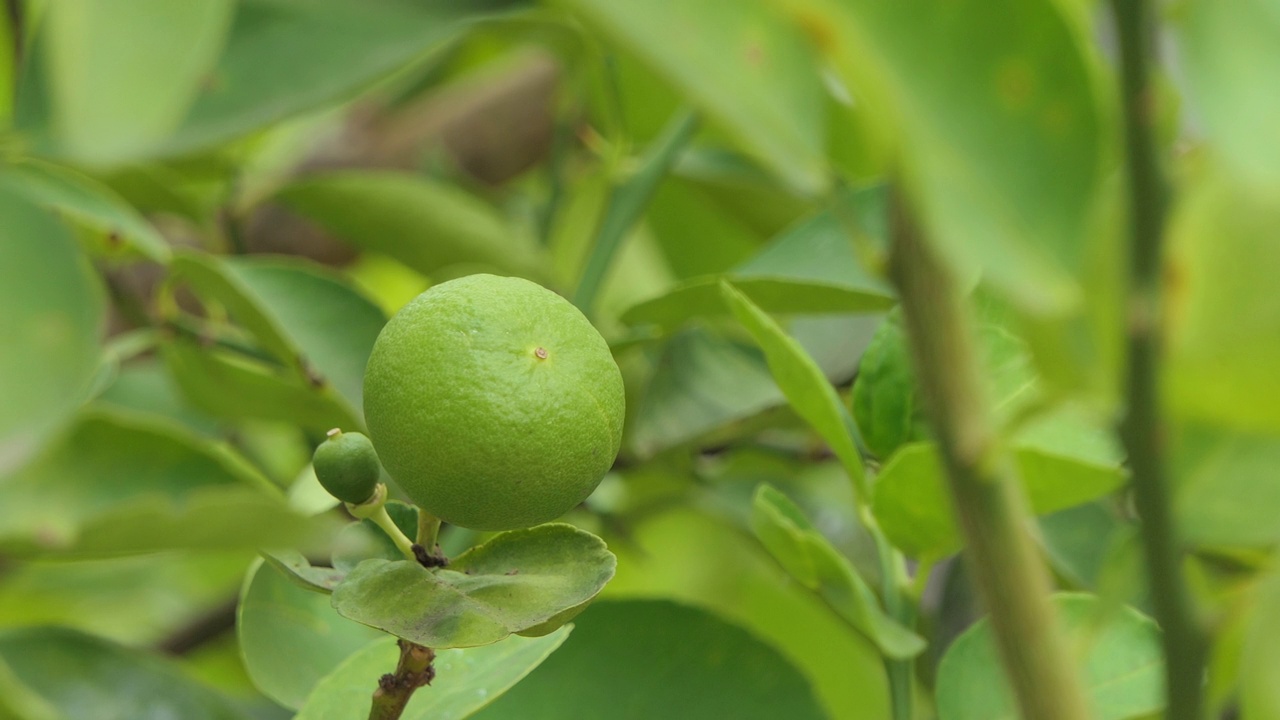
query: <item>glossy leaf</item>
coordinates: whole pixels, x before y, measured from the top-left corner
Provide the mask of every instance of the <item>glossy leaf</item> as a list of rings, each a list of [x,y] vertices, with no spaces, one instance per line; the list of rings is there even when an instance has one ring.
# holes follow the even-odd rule
[[[1275,278],[1280,271],[1280,243],[1276,242],[1275,228],[1280,221],[1280,208],[1272,198],[1210,173],[1196,184],[1170,222],[1167,300],[1167,388],[1172,409],[1181,415],[1254,432],[1280,433],[1280,404],[1271,400],[1280,394],[1280,376],[1274,370],[1280,366],[1280,293],[1275,293]]]
[[[668,331],[695,317],[725,315],[729,311],[719,291],[719,281],[726,278],[764,311],[776,313],[834,313],[869,312],[888,309],[893,303],[892,292],[886,284],[864,269],[856,250],[852,232],[862,232],[870,239],[879,235],[883,208],[882,189],[877,188],[853,194],[839,210],[824,212],[802,221],[780,234],[749,260],[727,273],[696,277],[683,281],[665,294],[630,307],[621,318],[630,325],[655,324]],[[851,225],[846,225],[847,216],[855,218]]]
[[[17,679],[50,703],[63,718],[93,718],[97,720],[243,720],[243,716],[228,699],[189,677],[177,664],[141,650],[123,647],[93,636],[62,628],[22,628],[0,631],[0,659],[7,662]]]
[[[578,618],[570,640],[526,679],[476,717],[482,720],[538,720],[570,717],[627,720],[662,717],[759,719],[783,717],[807,720],[825,717],[807,682],[782,655],[747,632],[708,612],[665,601],[602,601]]]
[[[99,234],[108,250],[116,237],[144,257],[161,262],[167,261],[171,253],[165,240],[154,227],[109,188],[88,177],[59,166],[32,160],[27,160],[4,169],[0,174],[0,185],[16,193],[26,195],[29,200],[60,213]]]
[[[387,254],[418,272],[429,275],[453,264],[472,263],[515,274],[540,274],[543,261],[533,243],[510,226],[496,210],[477,197],[461,189],[404,173],[353,170],[331,172],[305,177],[283,188],[278,197],[293,210],[315,221],[354,246]]]
[[[262,552],[263,560],[285,578],[300,588],[312,592],[328,594],[338,585],[347,573],[337,568],[313,566],[303,554],[295,550],[270,550]]]
[[[776,322],[731,285],[722,282],[721,289],[724,298],[736,318],[747,330],[765,354],[772,376],[796,412],[809,423],[828,444],[842,463],[857,488],[862,489],[865,473],[854,438],[857,432],[850,415],[831,384],[814,361],[795,340],[787,335]]]
[[[174,548],[227,549],[309,542],[322,527],[289,512],[277,490],[239,457],[172,424],[152,418],[102,410],[87,411],[57,442],[49,446],[36,460],[0,484],[0,528],[4,528],[1,542],[13,552],[54,551],[86,555],[104,555]]]
[[[853,567],[810,522],[799,508],[780,492],[768,485],[761,485],[755,493],[751,525],[756,535],[773,556],[797,582],[816,593],[845,621],[872,640],[887,657],[905,660],[925,650],[925,640],[885,614],[875,594]]]
[[[767,3],[753,2],[731,6],[663,0],[655,3],[642,0],[573,0],[569,4],[593,26],[643,60],[651,68],[686,94],[687,98],[750,153],[797,187],[813,193],[825,186],[821,143],[824,115],[821,86],[811,67],[811,59],[797,28],[775,13]]]
[[[1202,118],[1210,140],[1240,178],[1274,197],[1280,186],[1280,104],[1274,94],[1256,92],[1269,81],[1268,69],[1280,64],[1280,13],[1274,0],[1235,0],[1224,2],[1193,0],[1182,7],[1176,17],[1186,76],[1198,116]]]
[[[432,648],[471,647],[485,645],[534,628],[549,631],[542,623],[592,599],[613,575],[616,560],[599,538],[565,524],[550,524],[503,533],[453,559],[446,569],[428,570],[411,561],[366,560],[352,570],[332,594],[333,605],[343,616]]]
[[[1128,607],[1108,616],[1103,600],[1091,595],[1063,594],[1053,599],[1067,637],[1086,650],[1080,665],[1095,717],[1101,720],[1122,720],[1158,712],[1163,706],[1163,662],[1159,629],[1151,619]],[[937,705],[939,720],[1015,720],[1019,717],[994,645],[988,620],[984,619],[965,632],[951,645],[938,668]]]
[[[103,321],[103,294],[68,229],[45,211],[6,191],[0,191],[0,217],[4,218],[4,238],[0,245],[0,301],[6,309],[0,316],[0,337],[4,337],[5,351],[0,354],[0,477],[27,459],[51,429],[63,422],[85,398],[98,364],[98,343]]]
[[[1059,4],[1051,1],[947,2],[932,0],[886,3],[872,1],[792,0],[789,4],[839,70],[857,97],[877,108],[882,131],[896,137],[904,165],[901,169],[932,239],[956,268],[980,267],[985,278],[1029,310],[1042,313],[1064,310],[1080,299],[1081,250],[1100,182],[1107,129],[1090,63],[1075,29]]]
[[[248,572],[237,608],[237,636],[246,670],[257,688],[276,702],[295,710],[301,709],[313,687],[351,655],[383,635],[379,632],[343,618],[334,611],[325,595],[302,589],[269,566],[258,563]]]
[[[108,0],[68,0],[51,5],[43,20],[41,41],[46,54],[52,129],[60,147],[70,155],[96,164],[117,163],[144,155],[162,143],[181,122],[220,55],[235,8],[233,0],[193,0],[176,4],[163,0],[138,0],[125,7]]]
[[[912,556],[931,559],[944,557],[960,549],[962,541],[955,525],[941,461],[933,443],[914,443],[901,447],[882,468],[875,486],[873,511],[885,533],[897,548]],[[1028,446],[1015,448],[1014,455],[1017,469],[1033,511],[1038,514],[1047,514],[1099,498],[1120,489],[1126,479],[1118,463],[1102,463],[1089,459]]]
[[[437,677],[431,687],[417,691],[404,710],[402,720],[459,720],[468,717],[495,700],[543,662],[568,638],[573,626],[565,626],[550,634],[535,638],[511,637],[501,642],[479,647],[438,651],[433,664]],[[368,712],[371,694],[381,676],[395,667],[399,654],[394,638],[385,638],[369,645],[351,657],[320,682],[295,720],[343,720],[362,716]]]
[[[351,417],[362,418],[363,378],[364,367],[375,340],[386,319],[380,309],[336,275],[313,264],[297,261],[246,257],[224,258],[185,252],[174,257],[173,273],[191,284],[197,293],[219,301],[241,325],[248,329],[268,352],[321,393],[331,387],[344,402]]]
[[[1181,533],[1186,541],[1195,545],[1212,547],[1261,548],[1274,547],[1280,540],[1280,529],[1274,520],[1280,513],[1280,483],[1276,482],[1276,468],[1280,466],[1280,438],[1236,432],[1197,424],[1178,433],[1170,464],[1176,482],[1175,511]]]
[[[410,3],[397,0],[331,0],[322,4],[286,0],[240,0],[223,54],[203,85],[202,92],[164,149],[171,153],[187,152],[238,137],[283,119],[348,98],[365,87],[462,33],[472,22],[521,3],[508,0],[458,3],[445,0],[429,3]],[[272,73],[261,72],[263,67],[272,67]]]

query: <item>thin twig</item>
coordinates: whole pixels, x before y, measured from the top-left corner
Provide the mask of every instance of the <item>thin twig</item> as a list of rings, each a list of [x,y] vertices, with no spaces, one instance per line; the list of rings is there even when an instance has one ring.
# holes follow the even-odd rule
[[[1090,717],[1086,700],[1070,651],[1060,632],[1049,599],[1050,577],[1035,547],[1030,516],[1013,461],[1001,448],[992,410],[985,393],[965,299],[953,275],[921,237],[901,197],[895,192],[890,273],[898,288],[919,383],[944,464],[957,521],[964,535],[969,566],[988,611],[1003,665],[1024,718],[1039,720],[1086,720]]]
[[[1166,659],[1167,711],[1169,720],[1198,720],[1202,717],[1204,663],[1207,643],[1195,618],[1185,582],[1181,576],[1182,551],[1173,522],[1163,454],[1165,428],[1157,388],[1162,307],[1161,266],[1167,190],[1159,165],[1154,134],[1154,90],[1150,81],[1150,63],[1154,49],[1155,23],[1146,0],[1113,0],[1120,49],[1130,223],[1130,283],[1128,295],[1128,362],[1126,370],[1126,412],[1120,428],[1132,474],[1135,504],[1139,513],[1153,608],[1161,626]]]
[[[435,654],[432,649],[400,639],[398,643],[400,650],[400,658],[394,673],[384,675],[380,678],[378,689],[374,692],[368,720],[398,720],[417,689],[431,683],[435,675],[434,665]]]

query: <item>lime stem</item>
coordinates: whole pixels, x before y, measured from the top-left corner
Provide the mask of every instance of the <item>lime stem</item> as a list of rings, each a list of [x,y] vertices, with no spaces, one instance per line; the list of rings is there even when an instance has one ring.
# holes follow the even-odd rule
[[[438,541],[438,536],[442,521],[419,507],[418,512],[418,520],[417,543],[429,553],[433,553]]]
[[[386,533],[401,552],[410,560],[416,562],[417,558],[413,550],[413,543],[395,524],[386,511],[383,505],[367,517]]]

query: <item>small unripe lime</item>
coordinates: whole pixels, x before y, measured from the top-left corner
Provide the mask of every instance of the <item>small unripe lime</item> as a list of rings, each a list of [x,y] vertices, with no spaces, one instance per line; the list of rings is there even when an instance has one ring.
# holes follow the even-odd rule
[[[402,490],[424,510],[454,525],[483,530],[516,529],[555,519],[586,499],[611,467],[621,443],[624,408],[623,379],[605,341],[577,308],[551,291],[523,279],[474,274],[435,286],[411,301],[390,320],[377,339],[364,375],[364,408],[370,432],[387,469]]]
[[[370,439],[364,435],[356,432],[331,432],[330,436],[316,448],[313,458],[314,471],[320,483],[331,495],[347,503],[360,504],[366,501],[373,495],[380,476],[380,465],[378,456]]]

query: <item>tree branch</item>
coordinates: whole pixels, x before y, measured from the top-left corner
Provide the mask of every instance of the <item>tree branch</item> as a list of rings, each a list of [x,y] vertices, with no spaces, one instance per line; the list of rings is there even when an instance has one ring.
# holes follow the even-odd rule
[[[400,658],[395,672],[381,676],[378,689],[374,693],[368,720],[398,720],[416,690],[425,685],[429,685],[435,676],[433,664],[436,655],[432,649],[400,639],[398,643],[400,650]]]
[[[897,287],[906,322],[916,373],[945,468],[955,513],[965,540],[968,565],[988,611],[1003,664],[1024,718],[1039,720],[1087,720],[1090,716],[1083,689],[1049,601],[1051,583],[1032,536],[1031,519],[1013,461],[1000,446],[996,424],[986,394],[964,297],[951,273],[921,237],[898,192],[894,192],[893,241],[889,272]]]
[[[1130,221],[1130,275],[1128,297],[1128,362],[1126,370],[1126,411],[1120,429],[1132,474],[1135,503],[1139,514],[1154,613],[1163,630],[1168,701],[1167,710],[1170,720],[1198,720],[1202,714],[1202,689],[1206,641],[1196,621],[1186,587],[1181,576],[1182,549],[1176,538],[1163,455],[1165,429],[1159,400],[1158,369],[1162,312],[1161,270],[1167,188],[1160,171],[1154,134],[1154,91],[1150,82],[1149,60],[1154,50],[1155,26],[1149,3],[1144,0],[1114,0],[1113,7],[1119,37]]]

